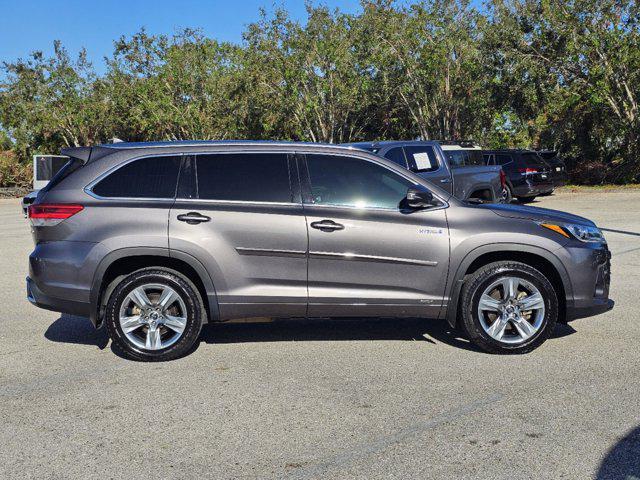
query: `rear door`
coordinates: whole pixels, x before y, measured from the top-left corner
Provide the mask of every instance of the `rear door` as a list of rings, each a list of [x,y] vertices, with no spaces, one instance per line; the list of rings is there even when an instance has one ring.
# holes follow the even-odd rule
[[[409,210],[402,208],[408,187],[417,187],[413,181],[374,161],[346,155],[307,154],[300,162],[304,204],[309,234],[309,316],[355,316],[372,315],[437,317],[442,301],[449,258],[449,239],[445,209]]]
[[[206,268],[213,280],[222,319],[263,316],[305,316],[307,303],[307,228],[300,198],[295,161],[287,152],[249,152],[198,154],[187,157],[181,175],[179,192],[169,220],[169,240],[172,253],[179,251],[197,258]]]

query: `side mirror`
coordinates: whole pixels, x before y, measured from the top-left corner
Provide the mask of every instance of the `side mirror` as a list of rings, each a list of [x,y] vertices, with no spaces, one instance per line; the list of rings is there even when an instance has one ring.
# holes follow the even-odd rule
[[[434,198],[432,193],[428,191],[410,188],[408,189],[406,197],[407,205],[412,208],[426,208],[437,205],[439,203]]]

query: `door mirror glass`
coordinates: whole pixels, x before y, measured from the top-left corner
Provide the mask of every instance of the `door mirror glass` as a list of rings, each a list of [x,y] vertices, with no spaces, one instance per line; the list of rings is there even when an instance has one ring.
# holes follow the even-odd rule
[[[427,208],[438,205],[440,203],[434,198],[432,193],[426,190],[422,190],[411,188],[407,192],[406,197],[407,205],[412,208]]]

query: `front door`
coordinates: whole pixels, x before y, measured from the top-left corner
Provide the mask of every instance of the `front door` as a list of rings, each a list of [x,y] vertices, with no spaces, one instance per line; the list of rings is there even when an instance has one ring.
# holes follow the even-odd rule
[[[247,152],[225,153],[191,155],[185,161],[181,174],[179,191],[169,219],[169,244],[171,252],[183,252],[197,258],[209,272],[216,290],[221,319],[279,316],[304,317],[307,309],[307,228],[299,194],[295,159],[286,153]]]
[[[408,188],[417,186],[413,180],[372,160],[354,156],[307,154],[304,161],[300,159],[304,207],[308,227],[309,249],[308,277],[309,281],[309,316],[437,316],[442,302],[449,259],[449,237],[445,209],[409,210],[403,203]]]

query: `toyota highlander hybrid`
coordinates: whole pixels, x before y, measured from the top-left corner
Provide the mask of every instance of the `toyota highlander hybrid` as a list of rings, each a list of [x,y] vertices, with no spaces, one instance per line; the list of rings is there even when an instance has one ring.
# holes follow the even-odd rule
[[[186,354],[193,347],[204,324],[249,317],[421,317],[446,320],[484,350],[497,353],[525,353],[537,347],[549,337],[556,323],[604,312],[614,305],[609,298],[610,254],[601,231],[588,219],[552,210],[504,204],[468,204],[396,163],[360,149],[316,144],[236,141],[220,142],[123,143],[63,150],[70,160],[28,207],[35,248],[29,257],[28,299],[41,308],[89,317],[95,326],[105,325],[115,346],[132,359],[167,360]]]

